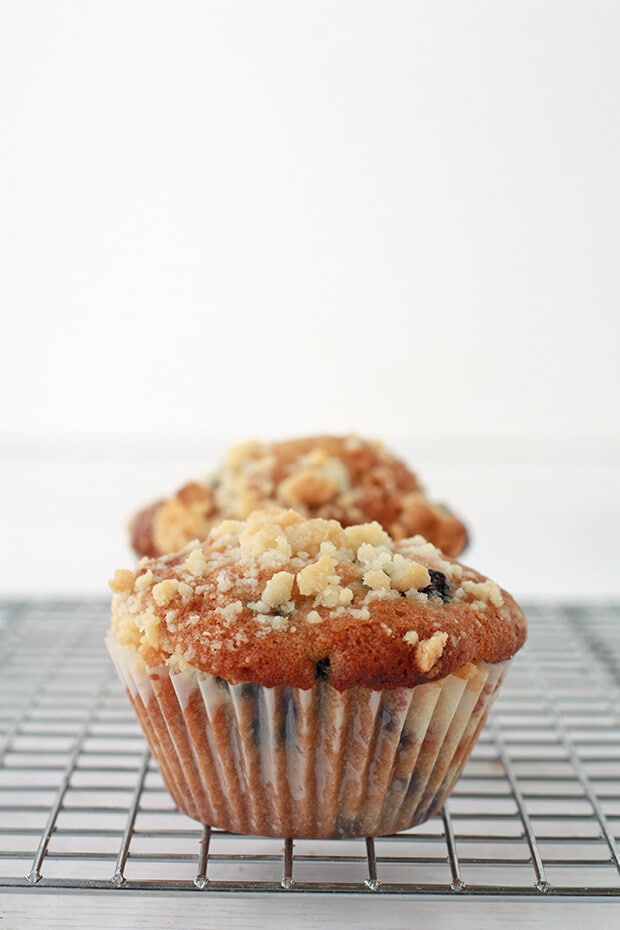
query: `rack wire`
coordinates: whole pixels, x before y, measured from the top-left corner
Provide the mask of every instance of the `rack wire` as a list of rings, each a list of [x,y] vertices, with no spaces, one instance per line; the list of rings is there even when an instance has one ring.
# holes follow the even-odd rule
[[[108,603],[91,601],[22,602],[0,603],[0,889],[33,894],[35,889],[206,893],[213,892],[322,893],[620,898],[620,605],[578,606],[529,605],[530,641],[515,660],[491,716],[458,783],[441,815],[414,829],[393,836],[362,840],[313,841],[238,836],[201,826],[175,810],[102,644],[109,613]]]

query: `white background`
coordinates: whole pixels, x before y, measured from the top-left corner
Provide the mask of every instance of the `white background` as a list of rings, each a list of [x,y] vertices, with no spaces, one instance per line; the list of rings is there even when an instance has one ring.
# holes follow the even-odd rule
[[[620,435],[618,355],[620,291],[620,3],[597,0],[492,2],[304,2],[115,2],[0,0],[0,313],[0,594],[103,593],[113,568],[130,560],[124,524],[135,507],[212,468],[229,442],[327,431],[379,436],[410,462],[434,496],[451,504],[473,528],[467,560],[521,597],[619,597]]]

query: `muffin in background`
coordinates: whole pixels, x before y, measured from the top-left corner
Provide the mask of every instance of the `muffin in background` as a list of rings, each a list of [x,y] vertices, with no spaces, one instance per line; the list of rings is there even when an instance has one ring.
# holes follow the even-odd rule
[[[306,519],[293,510],[266,509],[253,512],[246,521],[227,520],[211,530],[207,540],[154,560],[143,558],[134,570],[119,569],[110,583],[114,593],[112,624],[107,643],[166,784],[178,808],[198,821],[234,832],[285,837],[329,838],[384,835],[419,824],[441,808],[473,747],[510,660],[526,639],[526,621],[516,602],[491,580],[445,556],[422,536],[395,541],[375,522],[343,528],[336,520]]]
[[[230,450],[219,469],[208,480],[188,482],[170,497],[155,502],[136,513],[130,524],[131,543],[137,555],[154,557],[178,550],[194,538],[204,539],[212,526],[227,518],[242,520],[258,508],[277,506],[294,509],[304,516],[338,520],[343,526],[378,521],[394,539],[421,534],[448,555],[455,556],[462,552],[467,542],[467,532],[462,522],[443,506],[429,500],[414,473],[378,443],[354,437],[319,436],[271,443],[248,442]]]

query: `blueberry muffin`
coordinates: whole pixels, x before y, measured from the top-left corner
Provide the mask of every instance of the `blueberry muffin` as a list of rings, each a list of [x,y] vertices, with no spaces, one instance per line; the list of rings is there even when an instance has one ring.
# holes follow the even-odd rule
[[[275,506],[295,509],[304,516],[338,520],[344,526],[373,521],[379,522],[395,540],[420,533],[448,555],[457,556],[466,545],[467,533],[463,523],[443,506],[430,501],[413,473],[379,444],[354,437],[321,436],[266,444],[253,441],[232,449],[214,475],[203,482],[188,482],[169,498],[157,501],[137,513],[130,525],[132,546],[138,555],[154,557],[175,551],[195,538],[205,538],[211,527],[226,518],[244,520],[254,509]]]
[[[205,541],[156,559],[143,558],[134,570],[119,569],[111,582],[114,598],[108,646],[172,797],[182,811],[201,822],[236,832],[275,836],[329,838],[382,835],[417,825],[441,808],[469,754],[512,656],[526,640],[526,619],[514,600],[492,581],[448,557],[421,536],[395,540],[376,522],[344,527],[336,520],[306,519],[294,510],[265,509],[253,512],[245,521],[227,520],[212,529]]]

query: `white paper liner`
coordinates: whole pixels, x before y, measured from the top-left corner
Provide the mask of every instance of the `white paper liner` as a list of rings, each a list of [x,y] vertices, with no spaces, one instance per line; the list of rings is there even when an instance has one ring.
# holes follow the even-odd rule
[[[133,647],[120,646],[110,634],[106,642],[176,806],[192,818],[233,832],[282,837],[333,838],[383,835],[412,827],[440,810],[461,771],[478,736],[509,662],[471,664],[437,682],[385,691],[355,688],[340,693],[324,680],[307,690],[284,687],[265,688],[254,684],[232,684],[202,672],[173,673],[166,667],[148,669]]]

